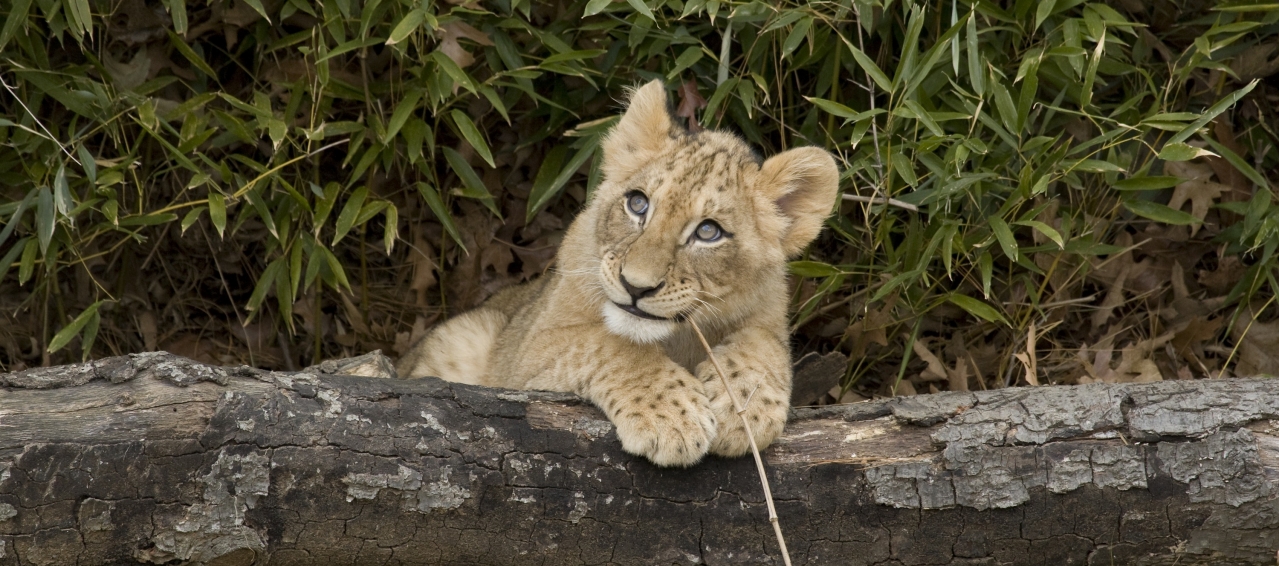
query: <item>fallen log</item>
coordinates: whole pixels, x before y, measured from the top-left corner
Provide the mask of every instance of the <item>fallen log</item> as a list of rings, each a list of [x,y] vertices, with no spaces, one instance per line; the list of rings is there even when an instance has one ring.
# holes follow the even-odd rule
[[[380,379],[323,373],[355,370],[341,364],[294,373],[210,366],[156,352],[0,375],[0,565],[142,563],[281,564],[780,564],[752,459],[710,459],[691,469],[662,469],[622,452],[609,422],[594,407],[566,394],[496,390],[425,380]],[[1034,388],[928,395],[796,411],[782,438],[764,452],[782,524],[795,564],[1274,564],[1279,532],[1279,380],[1240,379]]]

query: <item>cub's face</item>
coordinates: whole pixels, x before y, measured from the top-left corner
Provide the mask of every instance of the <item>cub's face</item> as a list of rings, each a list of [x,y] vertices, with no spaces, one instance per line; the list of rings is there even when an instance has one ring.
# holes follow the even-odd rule
[[[704,326],[733,322],[766,305],[785,307],[784,273],[786,257],[800,252],[816,235],[835,201],[838,173],[831,155],[817,148],[791,149],[763,163],[738,137],[720,131],[688,133],[671,119],[663,86],[655,81],[635,91],[625,115],[604,141],[603,180],[582,220],[594,222],[598,284],[606,298],[602,306],[606,327],[615,334],[643,343],[663,341],[691,317]]]
[[[712,131],[694,135],[678,132],[667,151],[625,178],[610,183],[593,204],[600,207],[595,229],[600,247],[600,282],[608,301],[604,306],[605,321],[612,332],[643,342],[661,340],[675,330],[677,324],[696,314],[701,321],[729,314],[725,311],[766,277],[772,279],[786,260],[778,242],[761,237],[757,221],[757,204],[750,194],[750,184],[758,174],[759,162],[746,145],[731,135]]]

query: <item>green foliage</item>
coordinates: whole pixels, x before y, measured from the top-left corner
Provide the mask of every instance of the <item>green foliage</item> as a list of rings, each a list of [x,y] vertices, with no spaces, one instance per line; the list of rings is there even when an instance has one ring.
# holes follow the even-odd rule
[[[1013,351],[1033,325],[1060,324],[1063,315],[1043,305],[1079,297],[1099,259],[1123,250],[1117,243],[1148,224],[1203,227],[1206,218],[1168,206],[1168,189],[1184,181],[1164,171],[1164,164],[1221,156],[1245,178],[1245,196],[1212,210],[1213,241],[1251,267],[1228,301],[1241,306],[1273,284],[1279,222],[1267,176],[1279,158],[1264,64],[1240,62],[1277,39],[1279,12],[1069,1],[915,3],[892,0],[782,4],[715,0],[595,0],[547,4],[518,0],[453,3],[400,0],[133,1],[19,0],[10,3],[0,38],[7,95],[0,116],[0,267],[4,288],[40,330],[29,337],[51,352],[81,332],[83,356],[98,335],[98,356],[140,349],[130,304],[190,329],[221,318],[244,326],[265,313],[286,355],[293,336],[310,335],[314,359],[350,346],[326,319],[359,332],[362,347],[393,347],[420,314],[468,306],[524,267],[520,279],[545,268],[554,219],[567,220],[598,181],[598,149],[624,88],[654,77],[672,81],[683,117],[737,131],[767,154],[803,143],[828,147],[842,159],[845,198],[811,256],[797,262],[796,329],[832,317],[841,304],[860,312],[891,305],[890,333],[919,337],[922,317],[955,307]],[[851,378],[912,349],[884,348],[877,359],[855,344]],[[426,295],[420,269],[440,266],[439,299]],[[1220,140],[1218,124],[1234,124],[1239,140]],[[832,347],[847,348],[857,337],[842,333]],[[404,264],[419,269],[409,292]],[[182,257],[197,267],[173,269]]]

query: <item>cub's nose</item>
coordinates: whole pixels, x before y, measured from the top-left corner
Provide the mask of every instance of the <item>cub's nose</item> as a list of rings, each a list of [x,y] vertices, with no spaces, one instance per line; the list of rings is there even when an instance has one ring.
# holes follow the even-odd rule
[[[621,284],[627,292],[632,297],[632,304],[643,298],[649,297],[657,293],[665,285],[664,281],[659,282],[656,286],[646,287],[638,287],[630,283],[624,275],[619,274],[619,280]]]

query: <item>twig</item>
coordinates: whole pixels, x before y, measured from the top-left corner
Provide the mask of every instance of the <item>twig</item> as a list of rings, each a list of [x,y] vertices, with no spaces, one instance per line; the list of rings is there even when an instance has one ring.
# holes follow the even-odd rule
[[[918,212],[918,206],[900,200],[878,196],[868,197],[857,195],[852,195],[846,193],[842,195],[843,200],[873,204],[886,204],[902,208],[916,212]]]
[[[720,379],[733,405],[736,412],[741,419],[753,454],[763,489],[769,514],[769,519],[776,535],[785,566],[792,566],[771,494],[770,488],[760,453],[756,444],[748,420],[744,415],[745,409],[735,396],[722,369],[713,354],[712,350],[697,324],[690,317],[689,322],[697,335]],[[753,391],[749,397],[753,397]]]
[[[42,136],[55,143],[64,154],[70,159],[78,165],[82,165],[78,159],[47,129],[27,106],[12,86],[3,80],[2,76],[0,76],[0,83],[23,108],[36,124],[45,132],[46,136]]]

